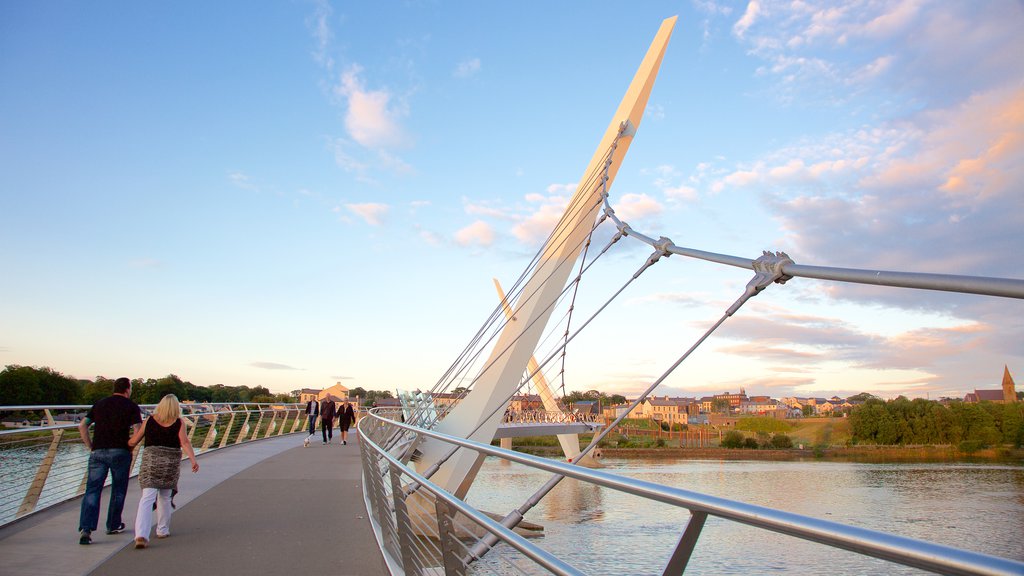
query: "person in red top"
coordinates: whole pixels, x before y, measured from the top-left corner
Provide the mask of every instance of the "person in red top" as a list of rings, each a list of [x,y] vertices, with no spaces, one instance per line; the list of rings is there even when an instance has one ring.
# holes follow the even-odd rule
[[[114,382],[113,394],[96,402],[89,410],[78,426],[83,443],[90,451],[86,489],[81,505],[79,528],[79,543],[83,545],[92,544],[91,533],[97,529],[102,489],[109,471],[112,481],[106,520],[107,535],[118,534],[126,528],[121,518],[129,480],[131,461],[131,450],[128,445],[129,436],[140,428],[141,414],[139,406],[130,399],[132,388],[130,379],[122,377]],[[95,421],[95,426],[92,439],[89,435],[89,427]]]

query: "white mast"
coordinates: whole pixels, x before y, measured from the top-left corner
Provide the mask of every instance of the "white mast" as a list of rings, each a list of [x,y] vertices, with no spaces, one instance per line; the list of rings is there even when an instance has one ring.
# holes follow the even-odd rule
[[[515,319],[506,325],[470,392],[437,426],[438,431],[482,442],[491,442],[511,397],[518,387],[553,310],[553,304],[564,288],[599,211],[601,187],[588,182],[588,175],[606,173],[609,188],[639,125],[677,17],[664,20],[593,156],[565,214],[543,250],[537,267],[525,285],[514,310]],[[460,497],[464,496],[475,476],[481,462],[475,453],[461,449],[432,476],[432,481]],[[450,450],[450,446],[428,438],[419,448],[421,454],[416,467],[422,471],[442,459]],[[609,159],[609,151],[617,139],[617,146],[610,156],[610,164],[606,171],[604,165]]]

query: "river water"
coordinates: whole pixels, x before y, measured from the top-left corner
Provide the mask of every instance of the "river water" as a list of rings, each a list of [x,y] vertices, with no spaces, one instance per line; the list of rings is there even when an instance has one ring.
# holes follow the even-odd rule
[[[880,464],[810,461],[793,462],[696,460],[661,458],[605,458],[605,471],[716,496],[998,556],[1024,561],[1024,465],[946,463]],[[603,574],[660,574],[689,519],[688,511],[565,478],[525,519],[545,526],[545,537],[533,541],[580,569]],[[709,517],[685,574],[919,574],[924,572],[819,544]],[[549,473],[489,458],[477,478],[468,500],[480,509],[503,514],[522,503],[551,477]]]

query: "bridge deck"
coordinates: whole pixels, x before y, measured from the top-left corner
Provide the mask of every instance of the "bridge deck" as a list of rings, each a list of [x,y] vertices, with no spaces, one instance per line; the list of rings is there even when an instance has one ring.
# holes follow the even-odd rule
[[[308,449],[301,448],[302,435],[296,434],[228,448],[199,456],[200,474],[194,474],[183,464],[170,539],[153,541],[147,550],[134,550],[132,529],[140,493],[136,478],[130,484],[123,518],[129,529],[120,535],[107,536],[103,530],[108,494],[104,492],[100,516],[100,530],[94,533],[91,547],[76,543],[80,498],[70,501],[0,529],[0,573],[69,576],[139,573],[180,576],[183,570],[199,569],[204,573],[315,573],[381,575],[388,574],[372,532],[362,499],[359,448],[351,433],[349,445],[315,443]]]

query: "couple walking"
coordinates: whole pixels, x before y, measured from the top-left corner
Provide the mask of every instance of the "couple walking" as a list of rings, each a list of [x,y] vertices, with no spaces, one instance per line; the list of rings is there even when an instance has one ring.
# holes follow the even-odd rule
[[[142,494],[134,526],[136,548],[146,548],[152,526],[152,510],[157,510],[157,538],[169,536],[173,492],[177,486],[182,450],[189,456],[193,472],[198,472],[199,466],[186,434],[178,400],[173,394],[166,395],[143,424],[139,406],[131,400],[132,385],[128,377],[115,380],[112,395],[99,401],[91,407],[78,427],[84,445],[90,451],[86,489],[82,500],[79,525],[79,544],[86,545],[92,544],[92,533],[98,525],[101,492],[109,472],[112,480],[106,524],[108,536],[125,531],[122,514],[131,466],[132,448],[145,441],[139,478]],[[88,430],[95,423],[92,437]]]
[[[327,395],[322,402],[312,399],[307,402],[306,411],[309,424],[309,435],[303,442],[304,447],[308,447],[315,433],[315,425],[318,415],[321,423],[322,444],[327,445],[333,440],[333,429],[335,416],[339,420],[338,424],[343,444],[347,444],[348,431],[355,420],[354,410],[347,397],[339,409],[332,395]]]

